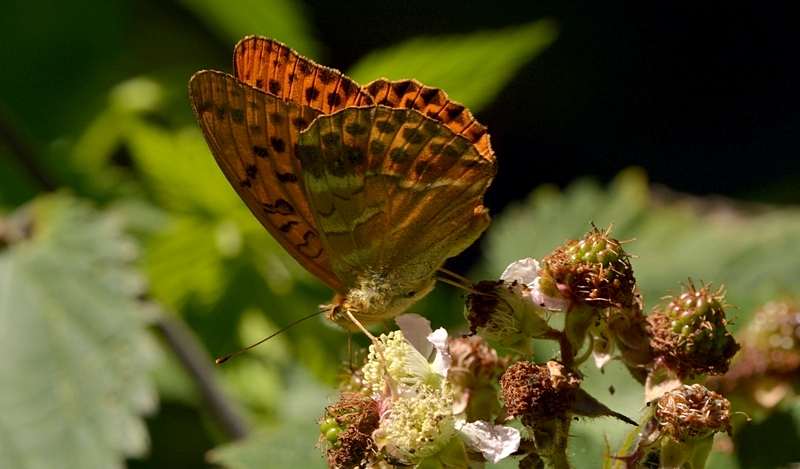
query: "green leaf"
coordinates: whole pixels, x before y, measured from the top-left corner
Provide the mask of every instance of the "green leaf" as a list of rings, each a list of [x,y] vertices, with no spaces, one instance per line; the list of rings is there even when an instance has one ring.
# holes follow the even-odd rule
[[[462,103],[475,113],[486,107],[513,77],[519,69],[550,45],[557,37],[557,27],[552,20],[541,20],[531,24],[506,28],[495,31],[482,31],[469,34],[435,37],[417,37],[387,49],[373,52],[364,57],[348,72],[349,76],[359,83],[365,84],[383,76],[391,80],[415,78],[424,84],[445,90],[451,98]]]
[[[267,467],[300,468],[327,468],[326,463],[321,451],[314,448],[316,435],[319,434],[319,426],[310,422],[306,424],[285,425],[275,429],[268,433],[252,437],[245,441],[217,448],[209,453],[209,459],[214,463],[228,469],[261,469]]]
[[[271,467],[300,468],[327,468],[321,449],[315,448],[320,432],[320,427],[313,422],[324,415],[324,408],[328,405],[331,389],[320,385],[300,368],[295,368],[289,376],[287,388],[280,401],[283,424],[253,436],[244,441],[218,447],[209,454],[209,458],[212,462],[231,469],[243,469]]]
[[[123,233],[121,217],[95,211],[85,203],[63,194],[40,198],[5,221],[6,227],[21,227],[15,232],[21,234],[0,252],[0,387],[0,467],[29,468],[54,467],[124,467],[124,458],[143,455],[148,449],[149,441],[142,415],[152,412],[158,404],[148,373],[154,361],[154,346],[146,330],[148,324],[146,304],[138,299],[147,283],[131,265],[137,254],[137,245]]]
[[[303,3],[291,0],[179,0],[182,4],[210,26],[222,38],[229,41],[233,44],[248,35],[263,35],[283,41],[303,55],[313,57],[317,54],[319,47],[310,34],[311,27],[303,12]]]

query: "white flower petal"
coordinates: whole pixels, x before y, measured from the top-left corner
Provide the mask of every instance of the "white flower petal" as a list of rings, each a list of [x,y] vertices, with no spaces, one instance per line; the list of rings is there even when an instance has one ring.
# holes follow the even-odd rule
[[[519,447],[521,438],[519,432],[516,428],[498,425],[493,425],[484,421],[478,421],[465,424],[459,430],[459,436],[469,447],[482,453],[486,460],[494,464],[516,451]]]
[[[511,263],[506,269],[500,277],[502,280],[509,281],[516,280],[531,287],[538,275],[540,269],[538,261],[532,258],[527,258]]]
[[[428,337],[432,332],[429,320],[417,314],[405,314],[394,318],[401,330],[406,340],[427,359],[433,351],[433,345],[429,342]]]
[[[548,296],[541,292],[540,282],[540,278],[537,277],[533,284],[531,292],[531,297],[534,303],[551,311],[567,311],[570,303],[567,299],[562,297],[556,298]]]
[[[448,351],[448,336],[447,332],[444,328],[440,328],[427,336],[427,339],[432,346],[436,349],[436,355],[432,364],[431,365],[432,370],[438,374],[446,378],[449,369],[452,364],[452,359]]]

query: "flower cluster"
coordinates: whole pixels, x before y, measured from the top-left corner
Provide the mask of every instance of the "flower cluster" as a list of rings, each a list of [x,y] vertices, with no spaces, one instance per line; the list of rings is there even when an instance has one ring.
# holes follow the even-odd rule
[[[396,318],[400,329],[378,337],[370,348],[367,362],[349,382],[339,402],[330,406],[320,424],[330,467],[345,468],[381,466],[432,468],[479,468],[510,456],[520,458],[519,467],[571,468],[567,450],[572,422],[581,418],[611,417],[636,427],[616,456],[610,456],[608,467],[639,467],[654,463],[664,467],[703,467],[715,432],[731,433],[730,403],[719,394],[700,385],[686,385],[684,380],[724,374],[740,346],[727,330],[724,293],[704,285],[697,289],[692,282],[646,316],[628,255],[609,231],[594,228],[580,240],[569,240],[540,261],[528,258],[512,263],[498,279],[469,284],[464,311],[471,335],[450,340],[444,328],[432,331],[428,320],[409,314]],[[619,360],[644,387],[648,413],[637,422],[605,406],[581,387],[584,375],[579,369],[592,357],[600,370],[611,360]],[[797,351],[796,327],[782,326],[760,334],[752,333],[752,343],[780,343],[787,358],[785,369],[797,370]],[[547,361],[533,361],[534,341],[552,341],[559,347],[556,355]],[[491,347],[492,342],[523,355],[504,357]]]
[[[381,335],[371,347],[367,362],[361,370],[363,386],[359,393],[344,394],[340,401],[329,407],[320,423],[331,467],[351,468],[380,463],[401,462],[405,465],[421,465],[425,467],[465,467],[481,461],[495,463],[517,450],[520,440],[519,431],[514,428],[495,425],[483,420],[469,419],[467,409],[471,397],[481,396],[486,390],[486,385],[506,363],[487,351],[485,344],[470,340],[471,344],[460,344],[457,348],[457,368],[451,373],[453,359],[449,352],[447,332],[443,329],[432,332],[428,321],[420,316],[408,314],[397,319],[400,330]],[[357,401],[372,403],[361,407],[365,416],[335,419],[352,395],[358,395]],[[342,439],[348,432],[361,434],[370,429],[368,440],[359,445],[348,445]],[[332,416],[342,429],[329,435]],[[473,379],[467,380],[464,374],[470,374]],[[457,395],[460,401],[454,405]]]

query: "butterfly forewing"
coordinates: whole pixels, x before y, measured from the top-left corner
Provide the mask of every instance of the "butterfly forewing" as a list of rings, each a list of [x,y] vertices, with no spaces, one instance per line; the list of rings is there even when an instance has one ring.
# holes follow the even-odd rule
[[[347,109],[328,116],[321,116],[301,135],[299,153],[304,166],[307,195],[326,251],[332,253],[330,259],[335,272],[347,284],[353,286],[362,272],[377,272],[402,280],[414,280],[432,276],[446,258],[455,255],[474,241],[488,224],[488,216],[482,205],[482,197],[495,172],[495,158],[480,154],[472,143],[440,122],[426,117],[414,110],[374,106]]]
[[[343,293],[348,291],[333,271],[316,229],[314,219],[309,208],[303,185],[301,166],[294,153],[300,130],[306,127],[320,112],[308,107],[285,101],[247,85],[231,76],[212,71],[196,73],[190,82],[190,96],[197,119],[215,158],[223,172],[236,191],[256,217],[289,253],[308,270],[336,292]]]
[[[337,70],[322,66],[298,54],[293,50],[278,41],[256,36],[251,36],[244,39],[237,44],[234,54],[234,75],[242,81],[256,88],[274,95],[282,99],[314,108],[328,114],[349,106],[369,105],[373,100],[356,83]]]

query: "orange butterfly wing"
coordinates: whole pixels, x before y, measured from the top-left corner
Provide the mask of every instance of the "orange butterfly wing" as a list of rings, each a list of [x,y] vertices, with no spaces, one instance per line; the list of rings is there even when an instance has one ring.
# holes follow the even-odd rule
[[[337,293],[346,294],[349,288],[337,277],[324,250],[304,191],[302,168],[296,153],[300,133],[319,115],[372,100],[354,82],[337,71],[314,64],[278,42],[258,37],[248,37],[237,45],[233,65],[240,79],[215,71],[199,71],[190,81],[190,98],[199,124],[217,162],[231,184],[251,211],[281,245],[302,265]]]
[[[475,241],[489,223],[489,216],[482,204],[483,196],[497,169],[493,154],[482,155],[473,143],[447,126],[414,110],[372,106],[346,109],[327,116],[321,116],[306,130],[301,133],[299,153],[305,169],[306,191],[326,250],[337,274],[347,285],[360,285],[365,275],[383,279],[397,285],[416,283],[432,277],[447,258],[456,255]],[[370,318],[356,315],[364,322],[372,322]]]
[[[426,86],[413,79],[409,80],[389,81],[382,77],[366,85],[362,89],[373,98],[376,104],[382,105],[394,108],[413,109],[428,117],[444,124],[454,132],[461,136],[474,145],[479,154],[489,159],[494,159],[494,154],[491,148],[486,127],[477,122],[469,110],[462,105],[449,99],[446,93],[439,89]]]

